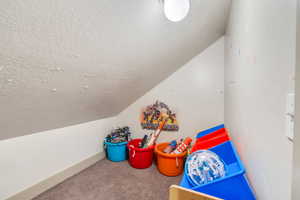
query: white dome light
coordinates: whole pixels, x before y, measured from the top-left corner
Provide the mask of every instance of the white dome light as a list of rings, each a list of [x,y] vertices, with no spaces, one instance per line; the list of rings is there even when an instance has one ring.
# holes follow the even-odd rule
[[[164,0],[164,11],[166,18],[170,20],[170,21],[177,22],[183,20],[187,15],[190,9],[190,0]]]

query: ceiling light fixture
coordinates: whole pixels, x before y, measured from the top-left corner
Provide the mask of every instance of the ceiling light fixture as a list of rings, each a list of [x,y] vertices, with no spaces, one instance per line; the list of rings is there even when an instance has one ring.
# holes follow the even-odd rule
[[[190,9],[190,0],[165,0],[163,1],[164,9],[164,13],[167,19],[171,21],[176,22],[183,20],[188,14]]]

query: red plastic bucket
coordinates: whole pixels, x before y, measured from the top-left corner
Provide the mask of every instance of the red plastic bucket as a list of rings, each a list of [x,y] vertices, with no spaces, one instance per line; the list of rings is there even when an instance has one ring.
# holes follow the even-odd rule
[[[129,152],[129,158],[128,160],[131,166],[135,168],[142,169],[150,167],[152,165],[154,149],[155,146],[154,145],[146,148],[139,148],[139,145],[142,139],[133,139],[135,140],[131,140],[127,145]]]

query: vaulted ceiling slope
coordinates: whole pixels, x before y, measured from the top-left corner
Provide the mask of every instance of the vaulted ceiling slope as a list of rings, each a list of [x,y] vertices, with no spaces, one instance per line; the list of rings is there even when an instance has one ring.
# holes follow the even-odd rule
[[[85,122],[115,115],[121,111],[211,44],[224,34],[230,0],[192,0],[190,13],[187,18],[178,23],[169,22],[164,16],[161,2],[156,0],[21,0],[0,0],[0,97],[0,139],[4,139]]]

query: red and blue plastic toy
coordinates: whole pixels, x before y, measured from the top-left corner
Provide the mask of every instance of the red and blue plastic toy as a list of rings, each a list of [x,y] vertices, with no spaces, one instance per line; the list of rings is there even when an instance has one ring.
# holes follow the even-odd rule
[[[231,141],[227,131],[225,128],[224,124],[208,129],[197,134],[197,139],[195,144],[192,149],[192,152],[205,149],[209,150],[215,153],[225,162],[227,166],[226,173],[225,177],[215,180],[209,183],[198,186],[193,185],[188,178],[187,173],[184,173],[183,177],[180,184],[183,187],[207,194],[226,200],[254,200],[256,199],[253,191],[247,179],[245,169],[243,163],[242,163],[232,141]]]

